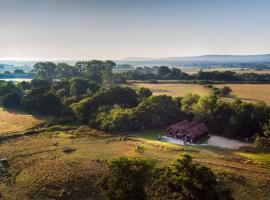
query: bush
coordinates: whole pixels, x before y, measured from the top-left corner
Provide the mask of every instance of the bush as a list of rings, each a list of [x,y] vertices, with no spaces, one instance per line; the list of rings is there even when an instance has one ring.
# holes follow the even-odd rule
[[[205,200],[228,200],[232,199],[230,191],[225,188],[224,189],[224,185],[218,182],[216,177],[210,169],[206,167],[192,162],[192,158],[188,155],[183,155],[182,159],[178,159],[173,165],[155,169],[151,181],[151,185],[148,190],[149,198],[154,200],[173,199]]]
[[[2,103],[4,107],[9,108],[19,108],[21,105],[21,95],[17,92],[12,92],[10,93],[9,93],[3,96],[2,99]]]
[[[100,180],[99,185],[105,195],[105,199],[112,200],[122,200],[126,199],[131,200],[143,200],[147,198],[147,195],[145,189],[147,182],[149,179],[151,171],[154,165],[152,161],[136,158],[132,158],[122,157],[117,159],[112,160],[109,164],[109,170],[107,175],[106,175]]]

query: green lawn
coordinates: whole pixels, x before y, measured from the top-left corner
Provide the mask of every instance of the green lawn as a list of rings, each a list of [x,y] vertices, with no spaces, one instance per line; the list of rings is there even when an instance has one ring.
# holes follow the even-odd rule
[[[155,129],[157,130],[153,129],[155,130],[148,130],[140,131],[132,133],[132,135],[136,136],[134,137],[150,140],[159,141],[159,135],[162,136],[165,134],[165,130]]]

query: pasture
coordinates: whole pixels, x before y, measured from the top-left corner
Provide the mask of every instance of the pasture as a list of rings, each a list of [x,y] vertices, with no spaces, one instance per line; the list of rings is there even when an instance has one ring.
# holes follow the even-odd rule
[[[254,102],[263,101],[270,105],[270,84],[217,84],[216,87],[222,87],[227,86],[231,87],[232,91],[232,96],[234,97],[226,98],[228,97],[222,99],[227,100],[229,101],[234,99],[237,98],[244,101],[249,102]],[[196,94],[203,95],[209,94],[210,90],[201,85],[197,84],[193,84],[171,83],[154,84],[150,83],[134,83],[133,82],[132,87],[137,88],[144,87],[148,88],[152,91],[154,95],[169,95],[175,97],[180,96],[180,97],[184,96],[188,93],[192,93]]]
[[[188,84],[168,83],[155,84],[149,83],[133,83],[132,86],[133,87],[136,89],[140,88],[141,87],[145,87],[149,89],[153,92],[154,95],[168,95],[173,97],[184,96],[189,93],[192,93],[201,95],[205,95],[209,93],[211,91],[201,85],[197,84]]]
[[[232,189],[235,199],[266,199],[270,193],[269,180],[270,182],[269,159],[265,159],[263,163],[259,162],[260,158],[260,154],[235,151],[223,150],[201,147],[183,146],[145,139],[120,137],[89,129],[81,132],[79,128],[68,131],[61,131],[46,132],[36,136],[28,136],[5,142],[0,144],[1,156],[5,157],[9,160],[8,179],[0,179],[0,189],[1,197],[5,199],[84,199],[101,199],[95,183],[100,176],[106,172],[106,166],[108,161],[115,157],[124,156],[138,157],[156,159],[160,165],[172,162],[178,158],[181,153],[187,153],[194,157],[195,162],[205,165],[213,169],[224,183],[224,184]],[[270,154],[265,152],[263,156],[269,158]],[[136,151],[138,146],[142,147],[142,151]]]
[[[269,105],[270,105],[270,84],[222,84],[218,85],[214,85],[217,87],[229,86],[232,90],[232,95],[234,95],[238,98],[244,101],[253,102],[263,101]]]
[[[33,115],[19,113],[15,112],[7,111],[2,108],[0,108],[0,135],[8,134],[11,133],[24,131],[37,125],[41,123],[42,123],[42,121],[32,116]]]

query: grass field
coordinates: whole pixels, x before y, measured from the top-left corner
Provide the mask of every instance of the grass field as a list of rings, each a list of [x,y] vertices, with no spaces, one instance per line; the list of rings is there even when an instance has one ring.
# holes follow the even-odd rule
[[[263,101],[270,105],[270,84],[223,84],[221,85],[215,85],[218,87],[228,86],[231,87],[232,91],[233,91],[232,94],[239,98],[243,100],[250,101],[250,102]]]
[[[148,137],[147,132],[141,133],[142,137],[151,139],[128,138],[106,135],[97,131],[91,130],[82,133],[75,130],[66,132],[56,132],[44,133],[40,135],[31,137],[23,137],[15,140],[11,140],[0,144],[1,156],[9,159],[8,178],[2,179],[0,175],[0,192],[2,199],[82,199],[101,199],[95,183],[100,176],[106,172],[106,163],[113,158],[121,156],[141,157],[146,158],[156,159],[160,165],[172,162],[178,158],[180,153],[187,153],[191,155],[195,158],[195,162],[205,165],[213,169],[217,173],[225,174],[225,185],[231,188],[236,199],[244,199],[248,200],[261,199],[267,199],[270,192],[270,185],[269,187],[270,175],[269,161],[270,153],[264,152],[263,158],[263,163],[259,162],[262,158],[261,154],[224,150],[220,150],[208,148],[175,145],[167,143],[151,140],[154,134],[153,130]],[[138,152],[135,150],[138,145],[144,147],[144,152]]]
[[[211,90],[207,89],[201,85],[197,84],[192,84],[170,83],[155,84],[147,83],[134,83],[133,82],[132,87],[137,88],[144,87],[148,88],[152,91],[154,95],[159,95],[163,94],[173,96],[173,97],[180,96],[184,96],[188,93],[193,93],[197,94],[202,95],[208,94]],[[216,87],[220,87],[227,86],[231,87],[233,96],[247,102],[254,102],[263,101],[270,105],[270,84],[217,84]],[[235,98],[223,98],[226,100],[232,100]]]
[[[184,96],[189,93],[193,93],[197,94],[202,95],[208,94],[210,90],[209,90],[205,88],[201,85],[197,84],[173,84],[175,83],[170,84],[164,83],[166,84],[160,84],[142,83],[134,83],[131,85],[135,88],[145,87],[150,89],[153,93],[155,95],[159,95],[163,94],[175,97],[180,96]]]
[[[23,114],[14,112],[10,112],[6,111],[2,108],[0,108],[0,135],[7,134],[11,133],[24,131],[28,129],[41,123],[42,122],[41,120],[37,119],[31,115]]]

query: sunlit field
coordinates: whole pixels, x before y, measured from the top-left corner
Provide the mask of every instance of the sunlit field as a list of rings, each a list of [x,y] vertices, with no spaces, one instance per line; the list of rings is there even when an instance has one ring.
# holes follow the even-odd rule
[[[219,84],[214,86],[218,87],[229,86],[233,90],[232,94],[233,98],[223,98],[226,100],[230,101],[236,99],[234,98],[238,98],[241,100],[248,102],[254,102],[263,101],[270,105],[270,84]],[[192,93],[201,95],[205,95],[210,93],[210,90],[198,84],[186,84],[176,83],[166,84],[168,83],[162,84],[140,83],[133,83],[132,86],[136,88],[144,87],[148,88],[152,91],[154,95],[169,95],[174,97],[179,96],[184,96],[188,93]]]
[[[24,131],[28,129],[41,123],[42,121],[38,119],[37,119],[31,115],[18,113],[14,112],[6,111],[2,108],[0,108],[0,135],[2,135],[10,133]]]
[[[233,92],[231,93],[242,100],[251,102],[264,101],[269,105],[270,105],[270,84],[223,84],[221,85],[216,85],[217,87],[230,86]]]
[[[208,94],[210,90],[209,90],[205,88],[201,85],[197,84],[166,84],[160,84],[142,83],[135,83],[134,82],[133,87],[137,88],[144,87],[148,88],[152,91],[154,95],[167,95],[175,97],[180,96],[184,96],[189,93],[199,94],[200,95],[204,95]]]

